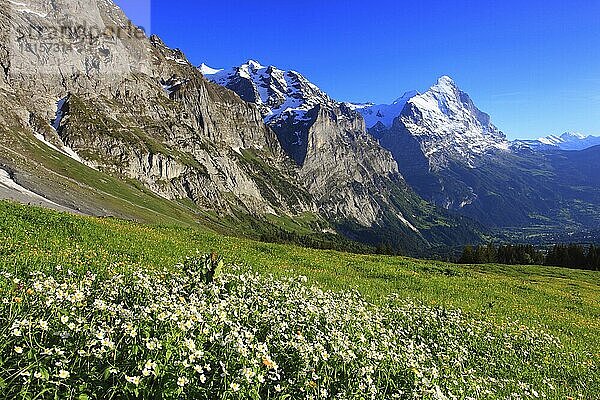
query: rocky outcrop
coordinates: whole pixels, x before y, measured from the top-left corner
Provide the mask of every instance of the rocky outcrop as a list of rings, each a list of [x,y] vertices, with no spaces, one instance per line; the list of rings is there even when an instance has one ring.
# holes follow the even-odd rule
[[[2,65],[11,65],[7,84],[17,101],[5,105],[23,115],[24,125],[45,142],[60,150],[69,149],[87,165],[100,170],[138,180],[155,192],[169,199],[189,198],[200,206],[225,212],[239,210],[252,214],[279,213],[293,214],[317,209],[299,182],[297,173],[291,170],[274,132],[265,125],[256,106],[243,101],[235,94],[205,80],[180,51],[170,49],[156,37],[146,39],[112,2],[104,0],[58,0],[50,3],[37,0],[28,0],[24,3],[11,2],[2,13],[7,38],[0,56]],[[268,171],[275,176],[265,179],[263,171],[255,167],[259,159],[273,167]],[[63,44],[57,51],[47,51],[40,47],[45,43]],[[287,181],[285,194],[277,186],[264,184],[269,181]],[[36,126],[29,125],[30,115],[35,115]],[[32,29],[40,32],[39,36],[30,34]]]
[[[456,228],[459,223],[423,202],[405,184],[391,155],[366,133],[363,118],[349,107],[333,100],[299,73],[249,63],[226,75],[228,82],[224,86],[208,81],[198,69],[192,66],[181,51],[169,48],[157,37],[146,38],[110,0],[21,0],[6,4],[0,13],[4,30],[0,57],[4,78],[0,92],[0,106],[7,131],[16,141],[26,137],[28,152],[45,146],[72,158],[77,162],[123,180],[139,182],[155,194],[170,200],[193,202],[198,209],[225,215],[249,214],[257,218],[270,214],[292,216],[308,212],[328,221],[352,238],[377,244],[385,240],[400,248],[425,248],[434,243],[455,243],[463,240],[447,232],[435,231],[440,226]],[[39,191],[45,191],[43,184],[52,185],[53,201],[61,201],[60,184],[39,179]],[[16,170],[28,168],[23,162],[17,164],[6,152],[0,154],[0,161]],[[44,152],[36,168],[55,161]],[[56,51],[47,51],[43,43],[55,44]],[[76,196],[69,196],[70,206],[77,201]],[[79,173],[77,179],[85,179],[86,173]],[[36,176],[32,167],[27,176]],[[81,26],[82,31],[70,30]]]
[[[303,148],[306,154],[300,172],[310,192],[318,195],[319,202],[330,216],[343,216],[354,219],[367,227],[378,223],[380,219],[385,205],[386,189],[376,184],[380,178],[401,179],[395,162],[390,153],[379,146],[374,139],[365,132],[363,120],[359,115],[339,107],[329,109],[318,106],[310,112],[313,122],[306,132],[306,141]]]

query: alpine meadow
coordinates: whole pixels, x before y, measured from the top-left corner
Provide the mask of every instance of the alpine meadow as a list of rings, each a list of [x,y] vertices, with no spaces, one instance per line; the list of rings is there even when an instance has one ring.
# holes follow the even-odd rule
[[[600,103],[598,3],[569,8],[561,2],[410,2],[383,0],[372,2],[212,2],[145,0],[0,0],[0,400],[242,400],[531,399],[600,400],[600,135]]]

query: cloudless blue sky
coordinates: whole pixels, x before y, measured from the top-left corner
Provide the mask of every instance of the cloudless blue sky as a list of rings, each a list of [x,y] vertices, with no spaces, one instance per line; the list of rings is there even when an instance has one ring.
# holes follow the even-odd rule
[[[561,1],[555,0],[454,1],[428,0],[299,0],[295,1],[271,0],[252,1],[152,0],[151,32],[160,35],[169,46],[181,48],[194,64],[204,63],[216,68],[228,68],[252,58],[266,64],[299,71],[337,100],[388,103],[412,88],[423,92],[443,74],[452,76],[461,88],[470,94],[480,109],[492,115],[493,122],[511,137],[536,137],[573,130],[600,135],[600,0]],[[143,10],[149,0],[117,0],[137,23],[149,25]]]

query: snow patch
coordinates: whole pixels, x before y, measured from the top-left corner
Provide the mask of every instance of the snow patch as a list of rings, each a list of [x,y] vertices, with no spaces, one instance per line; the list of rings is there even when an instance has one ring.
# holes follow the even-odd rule
[[[400,213],[398,213],[397,216],[400,220],[412,230],[417,233],[420,233],[420,231],[413,225]]]
[[[204,76],[209,75],[214,75],[218,73],[223,71],[223,69],[218,69],[212,68],[207,65],[203,63],[197,68],[200,70],[200,71]]]
[[[41,134],[37,133],[33,135],[40,141],[49,147],[59,152],[63,152],[60,149],[51,143],[45,140],[45,137]]]
[[[167,84],[163,84],[162,87],[168,96],[175,92],[176,89],[182,85],[188,82],[188,80],[180,80]]]
[[[177,64],[184,65],[189,65],[189,62],[186,60],[181,58],[177,58],[170,56],[166,56],[165,59],[167,60],[176,62]]]
[[[74,150],[67,146],[63,146],[62,148],[59,148],[53,144],[47,141],[44,136],[38,133],[34,135],[39,141],[56,151],[57,151],[67,156],[80,163],[84,164],[83,160],[81,158]]]
[[[232,147],[232,150],[242,156],[243,156],[242,151],[241,153],[242,147],[238,146],[234,146],[236,147]]]
[[[408,101],[419,94],[417,91],[410,91],[405,93],[399,98],[390,104],[380,104],[366,103],[362,104],[358,103],[344,103],[350,108],[360,113],[363,117],[367,128],[371,128],[381,122],[386,127],[391,127],[394,121],[402,112]]]
[[[31,9],[27,7],[27,4],[14,1],[10,0],[7,1],[13,6],[15,11],[22,13],[32,14],[42,18],[45,18],[49,15],[46,13],[42,13]]]
[[[67,146],[63,146],[60,148],[46,140],[44,136],[39,133],[34,133],[35,138],[47,146],[73,159],[78,162],[83,164],[83,160],[81,158],[74,150]],[[54,120],[51,125],[54,130],[58,132],[61,122],[65,115],[63,108],[67,98],[66,97],[57,101],[57,107],[56,116]]]
[[[16,191],[24,195],[37,199],[42,200],[53,205],[60,207],[60,205],[49,200],[44,197],[25,188],[20,185],[13,180],[10,175],[6,170],[0,168],[0,186]]]

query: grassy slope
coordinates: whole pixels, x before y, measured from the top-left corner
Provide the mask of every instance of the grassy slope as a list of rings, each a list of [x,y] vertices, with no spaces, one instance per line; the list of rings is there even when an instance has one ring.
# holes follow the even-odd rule
[[[0,130],[0,160],[19,171],[23,171],[36,181],[36,186],[44,189],[46,195],[57,200],[63,198],[84,200],[86,211],[112,215],[124,216],[145,222],[175,223],[190,226],[196,226],[194,209],[173,203],[154,194],[137,182],[118,179],[83,165],[43,144],[28,133],[17,131]],[[97,210],[105,210],[102,213]]]
[[[330,225],[316,214],[306,213],[293,221],[286,217],[268,216],[263,220],[248,215],[241,211],[234,216],[222,217],[213,212],[201,209],[189,200],[170,201],[155,194],[138,181],[130,179],[116,177],[90,168],[47,146],[35,138],[32,134],[16,130],[5,130],[0,127],[0,165],[5,164],[11,169],[21,172],[20,177],[27,177],[28,182],[18,182],[58,203],[70,207],[80,206],[83,213],[90,215],[109,215],[125,219],[131,219],[145,223],[165,224],[208,230],[215,232],[242,235],[246,237],[259,238],[267,232],[284,232],[310,236],[316,244],[340,246],[335,248],[367,247],[341,238],[320,234],[321,229]]]
[[[175,264],[190,253],[215,251],[223,255],[227,261],[243,263],[260,272],[279,276],[303,274],[327,288],[338,289],[355,287],[373,301],[379,301],[392,292],[427,303],[462,309],[476,316],[497,321],[516,320],[531,326],[542,325],[550,332],[560,337],[565,345],[595,363],[600,362],[600,273],[533,266],[466,266],[396,257],[356,255],[331,251],[314,250],[285,245],[268,244],[218,235],[210,232],[176,227],[142,225],[119,220],[82,217],[0,202],[0,270],[45,269],[59,264],[64,267],[103,270],[130,267],[143,269]]]

